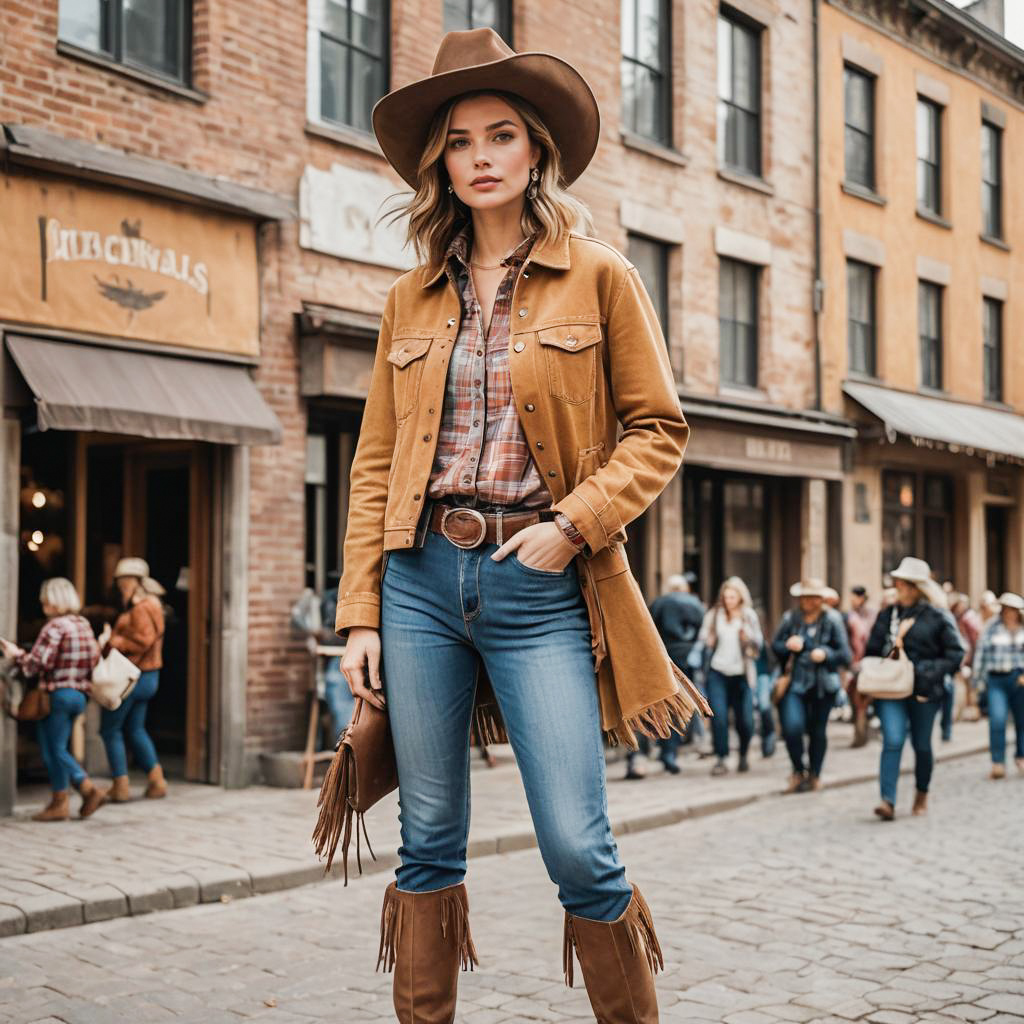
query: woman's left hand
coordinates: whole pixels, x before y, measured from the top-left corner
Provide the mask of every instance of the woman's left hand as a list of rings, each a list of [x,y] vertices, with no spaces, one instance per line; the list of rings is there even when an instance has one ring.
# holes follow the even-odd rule
[[[810,654],[810,660],[817,664],[823,663],[826,659],[826,652],[820,648],[813,649]]]
[[[20,648],[15,644],[5,639],[0,638],[0,646],[2,646],[2,650],[5,657],[13,659],[17,658],[22,653]]]
[[[496,561],[501,561],[508,555],[514,552],[521,563],[528,567],[551,572],[561,572],[580,551],[565,537],[558,525],[553,522],[541,522],[521,530],[497,549],[491,557]]]

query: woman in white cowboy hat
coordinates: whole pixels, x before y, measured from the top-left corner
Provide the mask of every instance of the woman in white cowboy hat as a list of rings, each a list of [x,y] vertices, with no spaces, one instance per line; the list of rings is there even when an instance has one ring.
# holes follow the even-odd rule
[[[867,656],[887,656],[895,644],[901,644],[914,669],[914,693],[906,699],[875,699],[875,707],[881,722],[883,743],[880,765],[881,802],[874,812],[883,821],[893,821],[902,751],[909,731],[915,754],[916,793],[912,811],[917,816],[927,811],[927,799],[933,767],[932,738],[934,723],[945,695],[946,679],[959,668],[965,653],[965,647],[954,619],[948,611],[945,592],[933,578],[928,562],[907,556],[890,574],[897,593],[896,603],[880,612],[867,643]]]
[[[147,773],[148,783],[144,795],[148,798],[163,798],[167,792],[167,786],[154,744],[145,727],[149,703],[157,692],[162,661],[162,646],[165,624],[161,597],[166,590],[150,576],[149,564],[143,558],[129,557],[120,559],[115,568],[115,582],[124,607],[111,629],[109,623],[100,638],[104,656],[112,648],[117,649],[140,668],[141,674],[135,686],[116,710],[101,710],[100,733],[104,743],[114,783],[105,795],[111,802],[128,802],[132,797],[127,760],[127,747],[131,748],[138,768]]]
[[[374,129],[385,156],[415,192],[403,209],[420,266],[396,280],[388,295],[354,466],[336,629],[349,634],[342,668],[356,696],[389,713],[398,769],[402,832],[401,863],[384,899],[381,946],[384,968],[395,966],[394,1003],[400,1022],[454,1020],[458,969],[475,963],[464,881],[469,820],[469,740],[473,719],[484,742],[508,736],[518,758],[543,860],[565,911],[564,969],[571,985],[574,948],[595,1014],[609,1024],[658,1020],[653,971],[662,961],[650,913],[638,889],[628,882],[608,823],[602,731],[632,748],[638,729],[661,738],[683,728],[703,699],[671,661],[622,553],[625,527],[649,506],[679,468],[687,432],[658,320],[636,269],[610,246],[573,230],[587,212],[565,189],[584,171],[598,144],[599,113],[592,91],[572,65],[546,53],[515,53],[489,28],[445,35],[430,76],[383,97],[373,111]]]
[[[839,671],[850,665],[852,658],[846,628],[839,613],[824,604],[830,590],[821,579],[804,579],[792,585],[790,595],[798,600],[798,607],[785,613],[773,640],[772,649],[781,668],[781,677],[789,680],[779,698],[779,714],[782,732],[792,764],[792,770],[786,793],[817,791],[821,785],[820,778],[827,749],[827,723],[841,685]]]
[[[1018,771],[1024,774],[1024,599],[1018,594],[1007,592],[999,596],[1000,614],[991,621],[982,635],[975,661],[975,675],[986,687],[990,728],[991,779],[1003,779],[1006,773],[1006,730],[1008,717],[1012,714],[1015,727],[1015,761]]]

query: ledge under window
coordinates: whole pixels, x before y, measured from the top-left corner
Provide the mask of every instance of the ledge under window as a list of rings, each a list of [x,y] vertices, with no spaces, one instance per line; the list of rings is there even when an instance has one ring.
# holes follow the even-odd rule
[[[841,182],[841,189],[845,194],[882,206],[887,205],[887,199],[868,187],[847,181]]]
[[[774,187],[762,177],[727,167],[719,167],[717,173],[719,178],[733,184],[752,189],[773,197],[775,193]]]
[[[383,152],[373,135],[353,128],[322,122],[307,122],[304,127],[305,133],[383,157]]]
[[[56,51],[60,55],[99,67],[116,74],[166,91],[200,104],[205,103],[209,98],[209,94],[163,76],[155,72],[151,72],[113,60],[106,56],[77,46],[59,39],[56,44]]]
[[[769,396],[761,387],[745,385],[733,382],[720,382],[718,391],[718,395],[723,398],[737,399],[743,401],[751,401],[765,403],[769,402]]]
[[[952,230],[952,224],[942,216],[926,208],[918,206],[915,214],[920,218],[945,229]]]
[[[689,158],[681,152],[669,146],[625,130],[621,130],[620,137],[622,144],[629,148],[639,151],[682,167],[688,166]]]
[[[1003,239],[983,233],[981,233],[979,237],[984,242],[1006,252],[1012,251],[1010,245]]]

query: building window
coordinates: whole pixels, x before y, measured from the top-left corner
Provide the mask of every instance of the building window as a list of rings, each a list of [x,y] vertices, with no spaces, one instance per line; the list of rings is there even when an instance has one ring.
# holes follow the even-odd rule
[[[877,271],[873,266],[850,259],[847,263],[849,372],[876,376],[877,306]]]
[[[921,373],[921,386],[939,390],[942,386],[942,288],[934,283],[922,281],[919,284],[919,330]]]
[[[490,27],[511,45],[512,13],[511,0],[443,0],[443,32]]]
[[[374,105],[388,90],[389,6],[386,0],[308,0],[310,112],[311,119],[334,123],[366,132],[371,132],[371,112]]]
[[[917,174],[918,188],[917,195],[919,208],[938,215],[942,213],[941,194],[941,124],[942,108],[934,102],[919,97],[917,103]]]
[[[999,239],[1003,238],[1002,215],[1002,132],[1000,128],[988,122],[982,121],[982,199],[983,233],[989,237]]]
[[[988,401],[1003,401],[1003,305],[1001,301],[986,297],[983,301],[983,374],[984,398]]]
[[[844,68],[844,122],[845,178],[847,182],[872,191],[876,190],[875,169],[875,77],[847,64]]]
[[[759,176],[762,172],[761,145],[761,31],[730,13],[722,12],[718,21],[718,158],[722,166]]]
[[[629,131],[667,146],[671,145],[670,17],[668,0],[622,0],[622,43],[621,80],[623,111],[623,126]]]
[[[637,269],[654,306],[663,334],[668,337],[668,267],[669,247],[663,243],[629,233],[628,240],[628,258]]]
[[[719,317],[720,331],[720,378],[723,383],[754,387],[758,385],[758,289],[759,267],[728,259],[722,259],[720,263]]]
[[[883,501],[882,553],[883,557],[882,573],[890,572],[906,556],[922,558],[928,562],[936,579],[942,581],[952,577],[952,482],[947,476],[898,471],[884,471],[882,475]]]
[[[151,72],[187,85],[191,74],[191,4],[185,0],[60,0],[58,12],[58,36],[63,41],[104,56],[118,63]]]

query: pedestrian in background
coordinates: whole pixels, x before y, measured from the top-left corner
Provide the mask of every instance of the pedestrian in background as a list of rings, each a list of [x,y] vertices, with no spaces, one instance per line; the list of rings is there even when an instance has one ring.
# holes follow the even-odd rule
[[[784,614],[772,643],[773,652],[789,682],[779,702],[779,713],[783,735],[792,764],[792,771],[786,793],[818,790],[827,748],[827,727],[830,714],[841,686],[839,671],[852,662],[845,625],[837,612],[823,604],[828,589],[821,579],[807,579],[794,584],[789,594],[798,600],[798,607]]]
[[[1014,593],[1004,593],[998,598],[1001,611],[986,627],[979,643],[976,665],[976,678],[984,683],[988,697],[989,729],[992,779],[1003,779],[1006,773],[1006,731],[1008,718],[1012,713],[1015,729],[1015,761],[1018,771],[1024,774],[1024,615],[1024,598]]]
[[[79,813],[82,818],[90,816],[103,803],[103,795],[68,749],[74,719],[85,711],[93,670],[99,658],[99,648],[91,626],[80,614],[81,600],[73,584],[65,578],[55,577],[43,582],[39,600],[47,620],[29,653],[7,640],[0,640],[4,655],[14,660],[26,678],[39,677],[38,686],[50,694],[50,713],[37,723],[38,741],[52,790],[51,800],[32,820],[44,822],[63,821],[70,817],[69,782],[83,797]]]
[[[902,751],[909,731],[915,754],[916,792],[912,814],[925,814],[933,767],[932,736],[935,720],[945,695],[945,681],[961,664],[966,649],[947,606],[942,587],[932,579],[929,564],[920,559],[906,556],[891,574],[897,594],[897,602],[879,614],[868,642],[866,653],[872,656],[886,656],[899,644],[914,667],[914,691],[910,697],[899,699],[875,699],[875,706],[881,722],[883,746],[880,762],[880,780],[881,802],[874,812],[883,821],[893,821]]]
[[[951,611],[966,647],[965,657],[956,677],[964,688],[964,705],[960,715],[966,720],[977,720],[977,697],[975,691],[978,681],[974,677],[973,668],[983,627],[980,617],[972,607],[966,594],[954,592],[949,598]]]
[[[867,589],[861,585],[856,585],[850,589],[850,608],[846,618],[847,629],[851,652],[851,661],[848,693],[853,713],[854,736],[851,746],[857,748],[866,745],[868,738],[868,710],[871,700],[858,692],[857,681],[861,661],[864,656],[869,635],[878,611],[869,605]]]
[[[651,615],[671,659],[680,670],[687,671],[687,661],[698,637],[706,610],[699,598],[691,592],[689,581],[682,575],[671,575],[666,582],[665,592],[653,601],[650,607]],[[666,771],[672,774],[679,774],[678,751],[683,739],[673,731],[668,738],[658,738],[659,757]],[[641,734],[638,738],[639,750],[627,753],[625,780],[637,780],[645,777],[645,773],[637,764],[638,759],[642,765],[650,755],[650,740]]]
[[[777,734],[772,694],[774,680],[773,659],[770,644],[762,643],[761,650],[755,662],[756,685],[754,695],[756,723],[761,740],[762,756],[766,759],[773,757],[776,749]]]
[[[716,762],[711,771],[713,777],[728,774],[727,758],[729,751],[729,717],[731,711],[739,741],[738,772],[749,771],[748,751],[753,733],[753,691],[756,686],[756,661],[764,642],[760,621],[753,608],[749,589],[742,579],[733,575],[721,585],[716,602],[705,616],[699,639],[704,644],[708,698],[713,714],[711,725]]]
[[[115,710],[101,709],[100,730],[114,783],[105,793],[105,799],[118,803],[132,800],[132,792],[128,772],[127,747],[131,748],[137,767],[148,775],[144,796],[151,799],[166,797],[167,785],[154,744],[145,727],[148,708],[159,687],[165,620],[161,598],[165,590],[150,574],[149,564],[143,558],[129,557],[120,559],[115,568],[115,583],[124,609],[111,627],[107,625],[100,639],[103,656],[111,649],[119,650],[142,671],[134,688]]]

